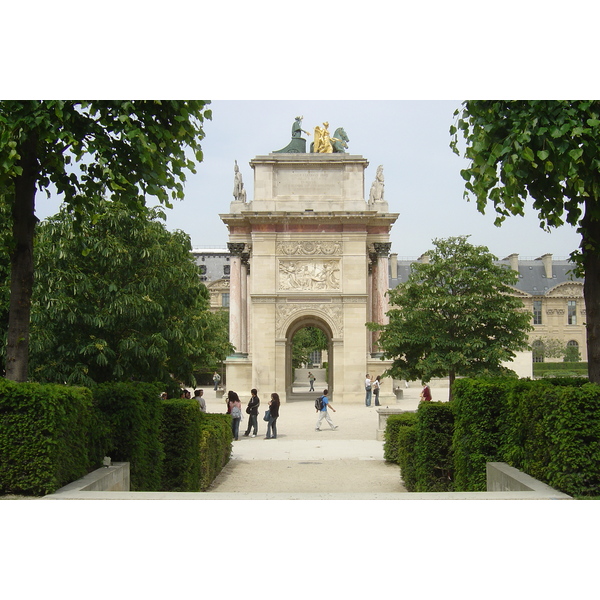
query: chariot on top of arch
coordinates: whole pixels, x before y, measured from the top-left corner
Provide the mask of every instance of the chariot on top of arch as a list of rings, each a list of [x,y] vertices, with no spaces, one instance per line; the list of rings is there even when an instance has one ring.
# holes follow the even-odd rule
[[[329,134],[329,122],[324,122],[323,127],[317,126],[314,129],[314,140],[310,146],[310,153],[345,153],[348,146],[349,139],[343,127],[337,128],[332,136]],[[274,151],[274,153],[306,153],[306,140],[302,137],[302,133],[311,136],[309,132],[302,129],[302,116],[297,116],[292,127],[292,138],[289,144],[284,148],[280,150]]]

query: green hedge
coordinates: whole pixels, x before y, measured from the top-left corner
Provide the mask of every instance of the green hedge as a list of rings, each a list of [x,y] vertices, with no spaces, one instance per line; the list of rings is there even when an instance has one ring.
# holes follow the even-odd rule
[[[535,378],[548,377],[553,377],[559,375],[573,377],[587,377],[588,373],[588,362],[579,362],[575,363],[569,362],[537,362],[533,364],[533,374]]]
[[[69,387],[52,384],[16,383],[0,378],[0,492],[27,495],[43,495],[52,493],[64,485],[85,475],[90,468],[90,458],[88,450],[88,432],[92,411],[92,394],[85,388]]]
[[[415,412],[407,412],[399,414],[393,414],[389,416],[386,423],[385,438],[383,449],[384,451],[384,459],[389,462],[398,463],[398,454],[400,446],[398,439],[401,428],[414,426],[416,424],[417,416]]]
[[[200,488],[203,492],[210,486],[216,477],[229,460],[231,455],[232,445],[231,416],[227,414],[213,414],[201,413],[200,452]]]
[[[438,402],[421,402],[416,413],[403,413],[399,415],[390,415],[387,419],[384,448],[384,459],[399,464],[404,485],[408,492],[451,491],[453,467],[451,447],[453,427],[453,412],[450,404]]]
[[[454,429],[452,441],[454,468],[454,488],[461,491],[486,491],[486,463],[500,461],[499,449],[503,439],[502,418],[506,414],[507,398],[515,379],[495,378],[493,379],[457,379],[453,385]]]
[[[455,416],[455,429],[452,446],[455,469],[455,489],[462,491],[485,490],[485,463],[489,461],[502,461],[567,494],[575,496],[597,496],[600,492],[600,387],[585,380],[560,378],[533,381],[508,379],[488,380],[478,378],[457,380],[453,388],[453,403]]]
[[[187,399],[173,399],[162,402],[161,440],[165,455],[163,463],[161,489],[175,492],[200,490],[200,448],[201,414],[198,404],[195,400]]]
[[[397,434],[397,442],[398,448],[397,457],[397,462],[400,467],[401,475],[404,486],[408,492],[415,490],[417,483],[417,478],[415,468],[415,462],[411,459],[414,455],[417,435],[417,430],[415,426],[417,421],[416,415],[413,414],[414,419],[408,419],[404,426],[399,427]]]
[[[420,402],[417,412],[417,423],[415,427],[414,468],[415,488],[408,491],[423,492],[441,492],[453,490],[452,481],[453,477],[452,444],[453,427],[454,417],[451,404],[439,402]]]
[[[160,491],[162,483],[161,478],[164,452],[160,439],[160,430],[162,421],[160,391],[155,385],[147,383],[127,383],[120,382],[99,384],[93,388],[94,405],[97,410],[95,416],[96,438],[105,435],[104,452],[114,462],[130,462],[131,491]],[[98,428],[103,432],[98,435]]]

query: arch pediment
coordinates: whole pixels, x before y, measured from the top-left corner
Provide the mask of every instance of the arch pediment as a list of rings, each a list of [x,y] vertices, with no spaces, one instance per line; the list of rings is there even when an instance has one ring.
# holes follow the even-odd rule
[[[550,289],[546,295],[548,297],[575,298],[583,298],[583,282],[569,281],[561,283]]]
[[[206,286],[209,290],[220,291],[224,291],[229,290],[230,286],[230,281],[227,279],[220,279],[208,283]]]

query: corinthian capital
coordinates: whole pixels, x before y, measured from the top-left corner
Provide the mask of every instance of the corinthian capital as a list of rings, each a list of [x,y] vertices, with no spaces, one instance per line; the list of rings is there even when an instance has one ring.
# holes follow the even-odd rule
[[[229,251],[232,256],[241,256],[243,252],[245,247],[245,243],[233,243],[229,242],[227,243],[228,249]]]
[[[373,244],[374,250],[378,257],[388,257],[391,249],[391,242],[374,242]]]

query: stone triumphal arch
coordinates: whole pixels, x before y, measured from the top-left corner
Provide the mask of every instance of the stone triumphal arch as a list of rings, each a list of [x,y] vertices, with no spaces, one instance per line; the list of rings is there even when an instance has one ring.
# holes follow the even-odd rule
[[[254,198],[248,202],[237,169],[234,197],[229,214],[219,215],[229,230],[230,270],[230,339],[236,352],[226,360],[227,387],[241,393],[255,387],[266,400],[273,391],[278,392],[283,401],[290,400],[292,393],[291,341],[297,331],[307,326],[319,328],[328,338],[329,388],[334,402],[364,402],[364,374],[382,374],[388,365],[377,352],[376,335],[366,329],[366,322],[385,323],[387,309],[389,233],[398,215],[388,212],[388,204],[383,198],[383,176],[380,168],[368,199],[364,197],[364,173],[369,162],[361,156],[337,152],[303,152],[298,140],[293,140],[294,148],[255,158],[249,162],[254,171]],[[391,380],[385,378],[380,395],[382,402],[394,399]]]

